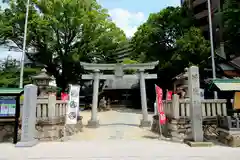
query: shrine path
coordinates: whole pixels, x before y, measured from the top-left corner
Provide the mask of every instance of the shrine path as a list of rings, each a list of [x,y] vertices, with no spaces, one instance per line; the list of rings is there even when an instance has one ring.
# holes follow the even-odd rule
[[[139,128],[140,120],[142,117],[141,110],[137,110],[122,108],[118,108],[120,109],[116,109],[109,111],[104,112],[100,112],[99,111],[98,116],[100,123],[100,127],[96,129],[89,128],[85,127],[83,128],[83,132],[78,133],[80,134],[75,135],[70,138],[71,141],[84,140],[111,140],[115,139],[128,140],[151,139],[158,139],[158,136],[154,134],[150,131],[150,128]],[[90,111],[84,111],[80,113],[83,118],[83,124],[87,126],[87,121],[90,119],[91,113]],[[152,114],[149,114],[149,120],[152,120]]]

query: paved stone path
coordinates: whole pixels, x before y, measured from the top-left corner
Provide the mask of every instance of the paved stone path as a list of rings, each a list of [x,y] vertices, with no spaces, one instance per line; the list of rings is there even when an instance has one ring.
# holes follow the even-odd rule
[[[125,111],[115,111],[103,112],[99,114],[99,118],[102,125],[97,129],[92,129],[84,128],[84,132],[74,136],[67,142],[42,142],[31,148],[16,148],[11,144],[0,144],[0,160],[216,160],[239,160],[240,156],[240,149],[220,146],[216,146],[207,148],[191,148],[184,144],[169,142],[156,139],[158,137],[151,133],[148,128],[141,129],[138,126],[140,122],[141,114],[133,113],[130,109],[129,111],[123,110]],[[90,112],[82,112],[81,114],[84,119],[85,125],[90,116]]]
[[[82,140],[111,140],[116,139],[131,140],[151,138],[155,139],[159,137],[151,132],[150,133],[150,128],[139,128],[140,120],[142,117],[141,111],[137,110],[127,109],[117,109],[119,110],[114,110],[105,112],[101,112],[98,114],[100,122],[100,127],[96,129],[93,129],[85,127],[82,132],[76,135],[71,137],[71,141]],[[81,116],[83,116],[83,122],[85,126],[90,118],[91,112],[83,112],[82,111]],[[150,114],[149,117],[150,121],[152,118],[152,114]]]
[[[140,141],[132,140],[106,140],[102,141],[94,140],[89,141],[63,142],[53,142],[41,143],[32,148],[16,148],[11,144],[0,144],[0,160],[216,160],[239,160],[240,156],[240,149],[236,148],[222,147],[218,146],[207,148],[191,148],[183,144],[174,143],[155,140],[144,140]]]

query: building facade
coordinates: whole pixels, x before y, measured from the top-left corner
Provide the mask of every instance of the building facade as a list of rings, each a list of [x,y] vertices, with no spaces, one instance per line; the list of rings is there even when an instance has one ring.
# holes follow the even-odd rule
[[[181,0],[181,2],[182,6],[185,2],[189,8],[192,8],[194,15],[197,21],[197,27],[200,27],[203,32],[203,34],[206,39],[210,39],[209,28],[208,8],[208,0]],[[222,34],[223,28],[221,22],[221,17],[219,13],[222,11],[223,7],[223,0],[210,0],[211,4],[212,20],[213,33],[214,41],[214,45],[215,49],[219,49],[219,53],[220,51],[220,47],[224,46],[223,45],[222,40]]]

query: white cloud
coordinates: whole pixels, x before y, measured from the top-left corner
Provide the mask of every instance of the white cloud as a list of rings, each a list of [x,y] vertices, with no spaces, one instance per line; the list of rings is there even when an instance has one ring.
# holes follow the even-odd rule
[[[141,12],[130,12],[127,10],[119,8],[117,8],[109,10],[109,13],[114,23],[125,32],[126,36],[129,37],[133,36],[133,34],[137,31],[137,27],[145,21],[146,19],[143,13]]]

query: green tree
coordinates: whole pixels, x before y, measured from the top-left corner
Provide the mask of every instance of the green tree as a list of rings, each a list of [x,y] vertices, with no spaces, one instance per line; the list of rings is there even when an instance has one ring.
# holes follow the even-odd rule
[[[140,56],[145,57],[145,61],[160,60],[160,64],[164,66],[164,61],[167,59],[171,59],[176,40],[178,37],[183,35],[185,30],[189,28],[193,23],[194,19],[192,17],[190,12],[186,8],[176,7],[167,7],[159,12],[150,15],[146,23],[140,26],[132,39],[132,42],[135,49],[135,56]]]
[[[110,19],[106,9],[104,9],[94,0],[32,0],[30,5],[27,40],[27,50],[26,50],[28,58],[34,62],[44,65],[48,72],[56,78],[57,85],[62,88],[66,88],[68,83],[78,83],[81,78],[81,74],[84,72],[80,65],[79,61],[92,62],[102,62],[108,60],[107,58],[111,55],[115,48],[122,44],[126,39],[125,35],[122,30],[116,27],[114,23]],[[1,12],[0,19],[0,37],[3,42],[12,41],[22,50],[25,13],[25,0],[10,0],[9,4],[10,8]]]
[[[209,45],[208,43],[201,34],[200,30],[194,28],[195,20],[193,15],[191,11],[185,6],[181,7],[168,7],[160,11],[159,13],[151,14],[148,19],[147,22],[140,26],[132,39],[132,43],[135,49],[133,55],[132,53],[132,58],[137,59],[140,61],[159,61],[158,71],[158,75],[160,79],[159,85],[165,88],[171,88],[171,79],[175,76],[181,72],[190,64],[197,64],[204,60],[209,54]],[[198,57],[198,59],[194,58]]]
[[[138,62],[138,61],[130,59],[131,58],[124,58],[122,62],[124,64],[137,64]],[[132,74],[136,73],[136,70],[132,69],[124,71],[126,74]]]
[[[224,32],[225,50],[229,53],[234,54],[239,56],[240,54],[240,49],[239,45],[240,37],[240,5],[239,1],[235,0],[226,0],[224,1],[223,10],[223,16]]]
[[[0,87],[10,87],[15,88],[19,87],[19,83],[20,79],[19,78],[20,74],[20,70],[19,61],[10,57],[7,57],[6,59],[1,62],[0,69]],[[32,67],[28,66],[24,68],[24,85],[26,84],[30,84],[31,82],[31,76],[38,74],[40,72],[40,68],[31,66]]]
[[[193,27],[186,32],[183,36],[176,40],[176,50],[172,58],[173,61],[182,61],[180,62],[186,65],[183,67],[186,67],[190,65],[196,65],[200,64],[203,60],[207,60],[210,54],[210,43],[202,36],[201,31],[200,29]]]

